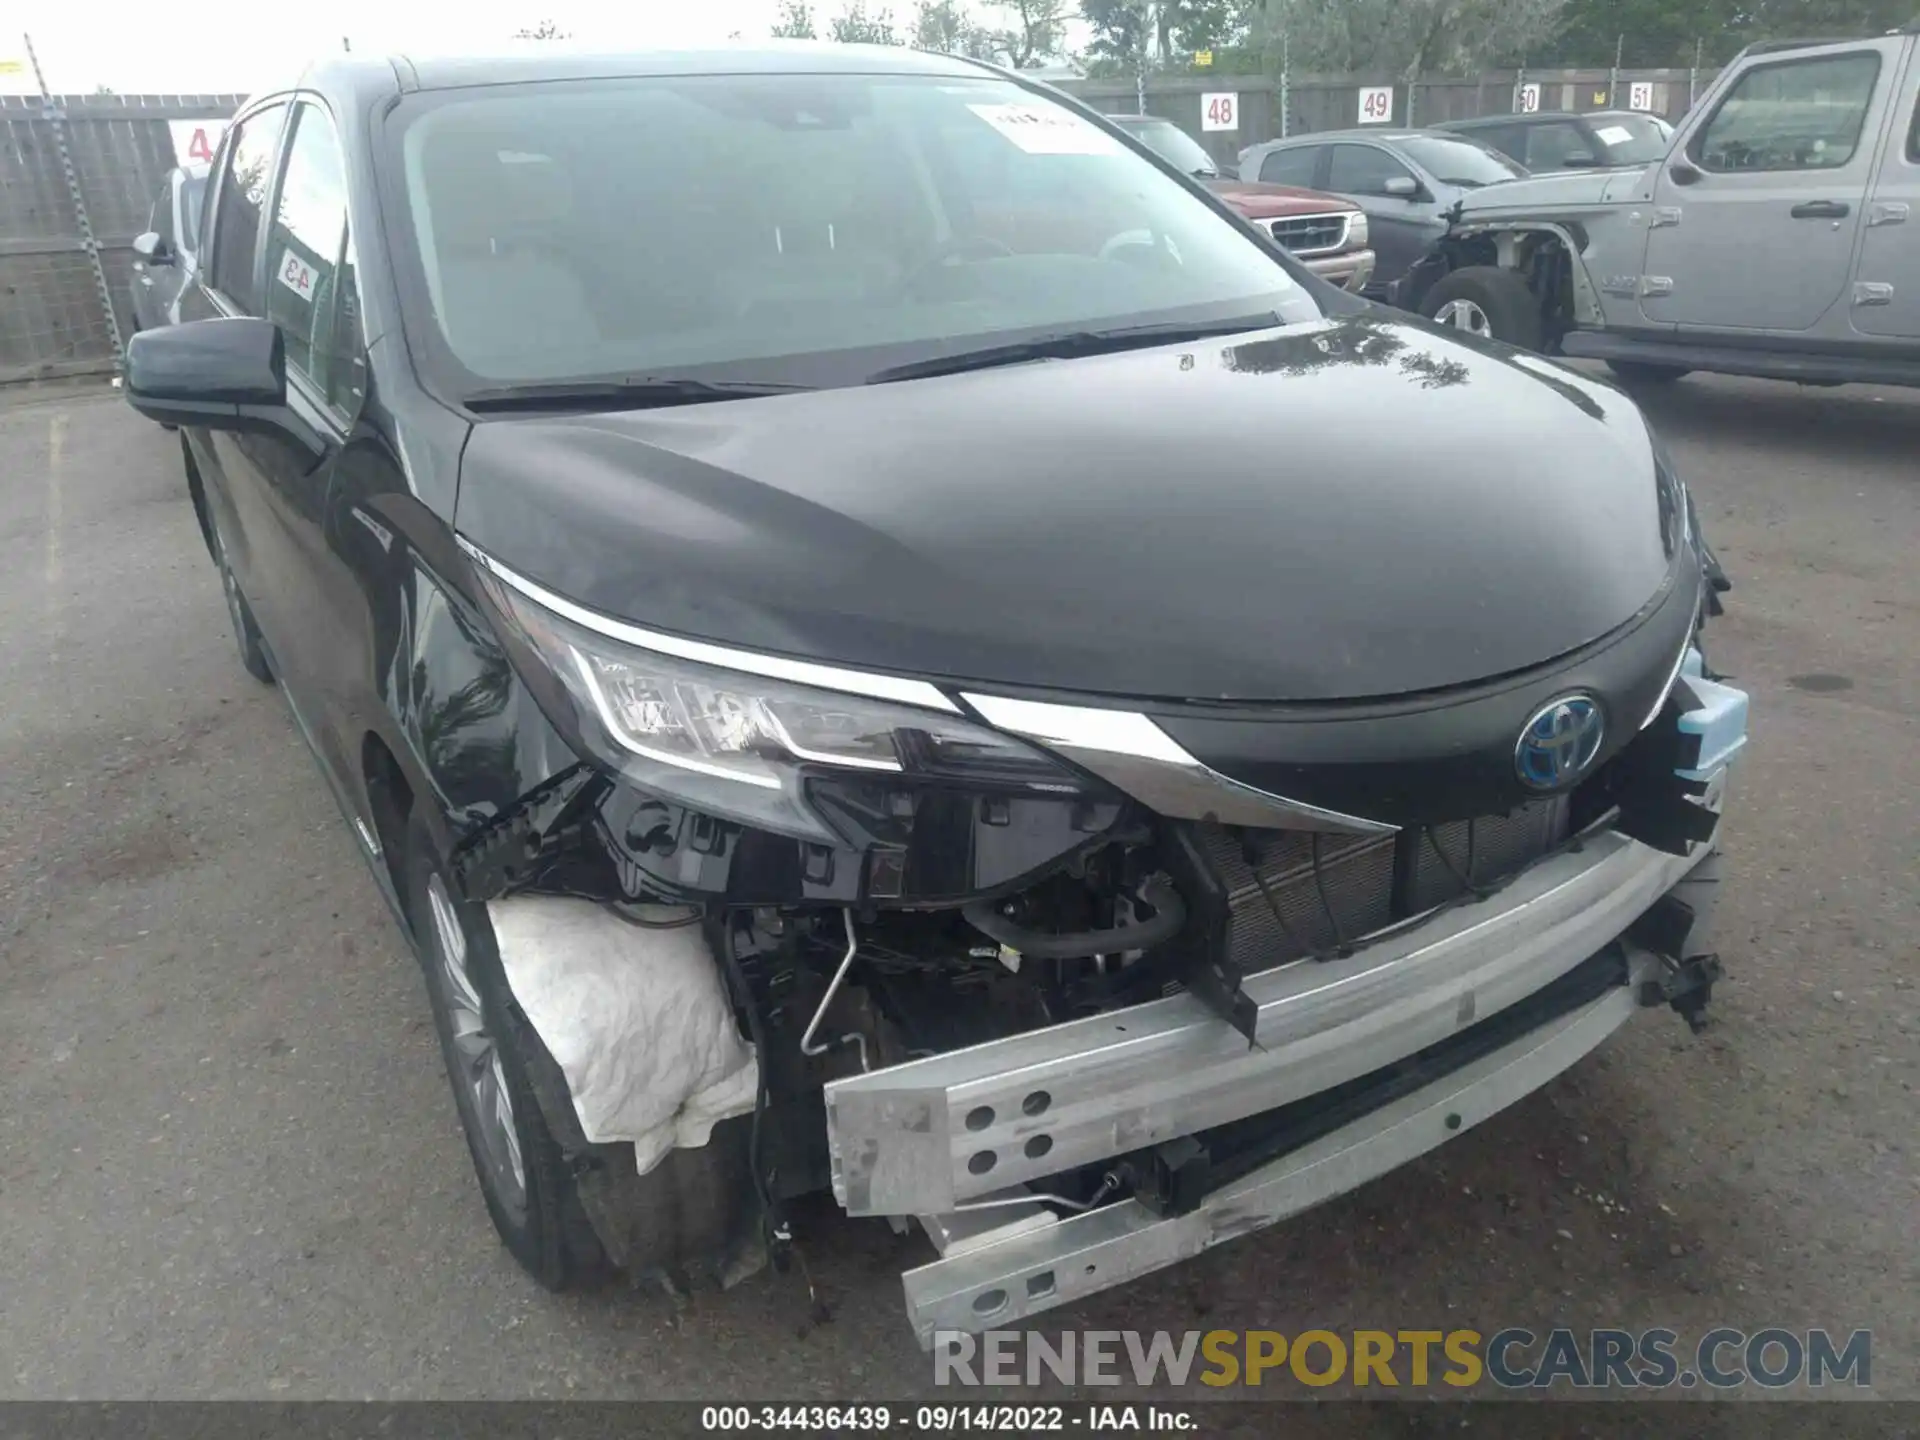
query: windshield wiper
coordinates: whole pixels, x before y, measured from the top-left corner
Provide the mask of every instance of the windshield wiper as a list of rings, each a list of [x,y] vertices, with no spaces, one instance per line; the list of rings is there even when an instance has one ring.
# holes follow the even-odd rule
[[[1188,341],[1196,341],[1276,326],[1283,323],[1273,311],[1231,320],[1207,323],[1172,323],[1053,333],[1023,341],[930,358],[883,369],[867,377],[867,384],[880,384],[968,372],[1042,360],[1066,359]]]
[[[811,386],[770,382],[712,381],[689,377],[641,377],[609,381],[538,383],[480,389],[462,397],[462,404],[474,411],[490,411],[560,409],[637,409],[761,397],[811,390]]]

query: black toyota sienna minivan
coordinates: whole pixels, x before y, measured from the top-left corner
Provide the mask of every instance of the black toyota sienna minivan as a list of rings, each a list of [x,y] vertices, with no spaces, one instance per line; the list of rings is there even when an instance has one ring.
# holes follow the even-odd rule
[[[848,1214],[918,1223],[930,1246],[902,1284],[919,1335],[1010,1323],[1282,1219],[1422,1153],[1570,1066],[1641,1006],[1671,1005],[1697,1024],[1718,969],[1710,932],[1718,815],[1747,704],[1706,665],[1700,631],[1724,585],[1667,455],[1627,397],[1568,368],[1369,305],[1319,281],[1196,184],[1069,97],[983,64],[911,51],[829,45],[692,54],[330,59],[246,104],[224,137],[179,325],[136,336],[125,369],[129,402],[180,433],[189,488],[249,673],[279,686],[416,953],[488,1211],[516,1258],[551,1287],[610,1269],[741,1275],[805,1242],[792,1201],[827,1191]]]

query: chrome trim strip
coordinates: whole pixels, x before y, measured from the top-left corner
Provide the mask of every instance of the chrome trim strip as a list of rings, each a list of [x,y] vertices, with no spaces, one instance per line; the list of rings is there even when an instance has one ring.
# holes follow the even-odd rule
[[[1637,730],[1644,731],[1657,719],[1679,679],[1688,657],[1693,651],[1693,633],[1690,631],[1655,702]]]
[[[1526,998],[1613,941],[1712,852],[1709,843],[1680,858],[1608,831],[1534,865],[1488,900],[1445,909],[1414,928],[1367,943],[1346,959],[1288,963],[1246,978],[1243,990],[1256,1009],[1255,1046],[1196,996],[1183,994],[829,1082],[825,1091],[833,1190],[839,1203],[854,1216],[940,1214],[989,1194],[1275,1108],[1388,1066]],[[1708,808],[1719,811],[1725,771],[1710,784]]]
[[[533,602],[594,633],[637,648],[734,671],[955,714],[960,710],[944,693],[928,682],[846,669],[837,666],[745,651],[648,630],[575,604],[505,566],[466,539],[456,535],[460,548],[482,567]]]
[[[1406,1164],[1528,1095],[1576,1063],[1634,1015],[1639,981],[1658,972],[1648,952],[1631,951],[1631,984],[1613,991],[1231,1183],[1186,1214],[1162,1217],[1133,1199],[1015,1233],[978,1248],[951,1247],[942,1258],[903,1273],[907,1315],[923,1348],[933,1348],[937,1332],[1010,1327],[1039,1312],[1118,1286],[1304,1211]]]
[[[1167,818],[1199,820],[1210,816],[1222,824],[1264,828],[1290,828],[1365,834],[1393,833],[1397,826],[1322,808],[1250,787],[1207,767],[1148,717],[1134,712],[1077,707],[966,692],[961,698],[991,725],[1046,745]]]

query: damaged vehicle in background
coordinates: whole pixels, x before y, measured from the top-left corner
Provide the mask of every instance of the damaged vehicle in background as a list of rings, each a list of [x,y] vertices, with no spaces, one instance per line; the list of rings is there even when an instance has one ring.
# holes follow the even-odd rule
[[[1662,385],[1699,370],[1827,386],[1856,383],[1920,386],[1920,248],[1913,233],[1913,211],[1920,202],[1920,20],[1898,32],[1852,41],[1762,42],[1734,57],[1650,164],[1530,178],[1468,195],[1449,213],[1446,233],[1388,290],[1390,302],[1459,329],[1533,351],[1604,361],[1624,381]]]
[[[187,323],[135,338],[125,388],[138,411],[185,429],[190,482],[247,669],[278,682],[418,955],[485,1203],[512,1254],[549,1287],[619,1269],[732,1280],[807,1243],[792,1202],[826,1192],[848,1213],[924,1228],[933,1253],[902,1279],[915,1332],[999,1326],[1153,1270],[1302,1210],[1443,1143],[1569,1067],[1641,1007],[1671,1005],[1697,1024],[1718,970],[1710,926],[1728,762],[1744,743],[1746,696],[1712,677],[1701,642],[1721,581],[1680,478],[1630,399],[1543,361],[1393,316],[1318,280],[1086,110],[1016,76],[954,58],[839,46],[698,55],[328,60],[239,112],[215,169],[209,256],[183,300]]]
[[[1171,121],[1157,116],[1110,114],[1108,120],[1178,169],[1196,179],[1322,278],[1358,294],[1372,279],[1376,261],[1369,244],[1369,221],[1360,207],[1345,200],[1298,187],[1243,180],[1224,175],[1203,146]]]

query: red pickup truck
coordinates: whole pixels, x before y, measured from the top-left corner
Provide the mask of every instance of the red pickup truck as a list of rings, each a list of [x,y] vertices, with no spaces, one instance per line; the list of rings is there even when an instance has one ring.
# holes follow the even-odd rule
[[[1358,294],[1375,269],[1375,255],[1370,247],[1367,217],[1358,206],[1332,196],[1289,186],[1239,180],[1222,174],[1202,146],[1173,122],[1157,116],[1110,114],[1107,118],[1181,170],[1193,175],[1322,278]]]

